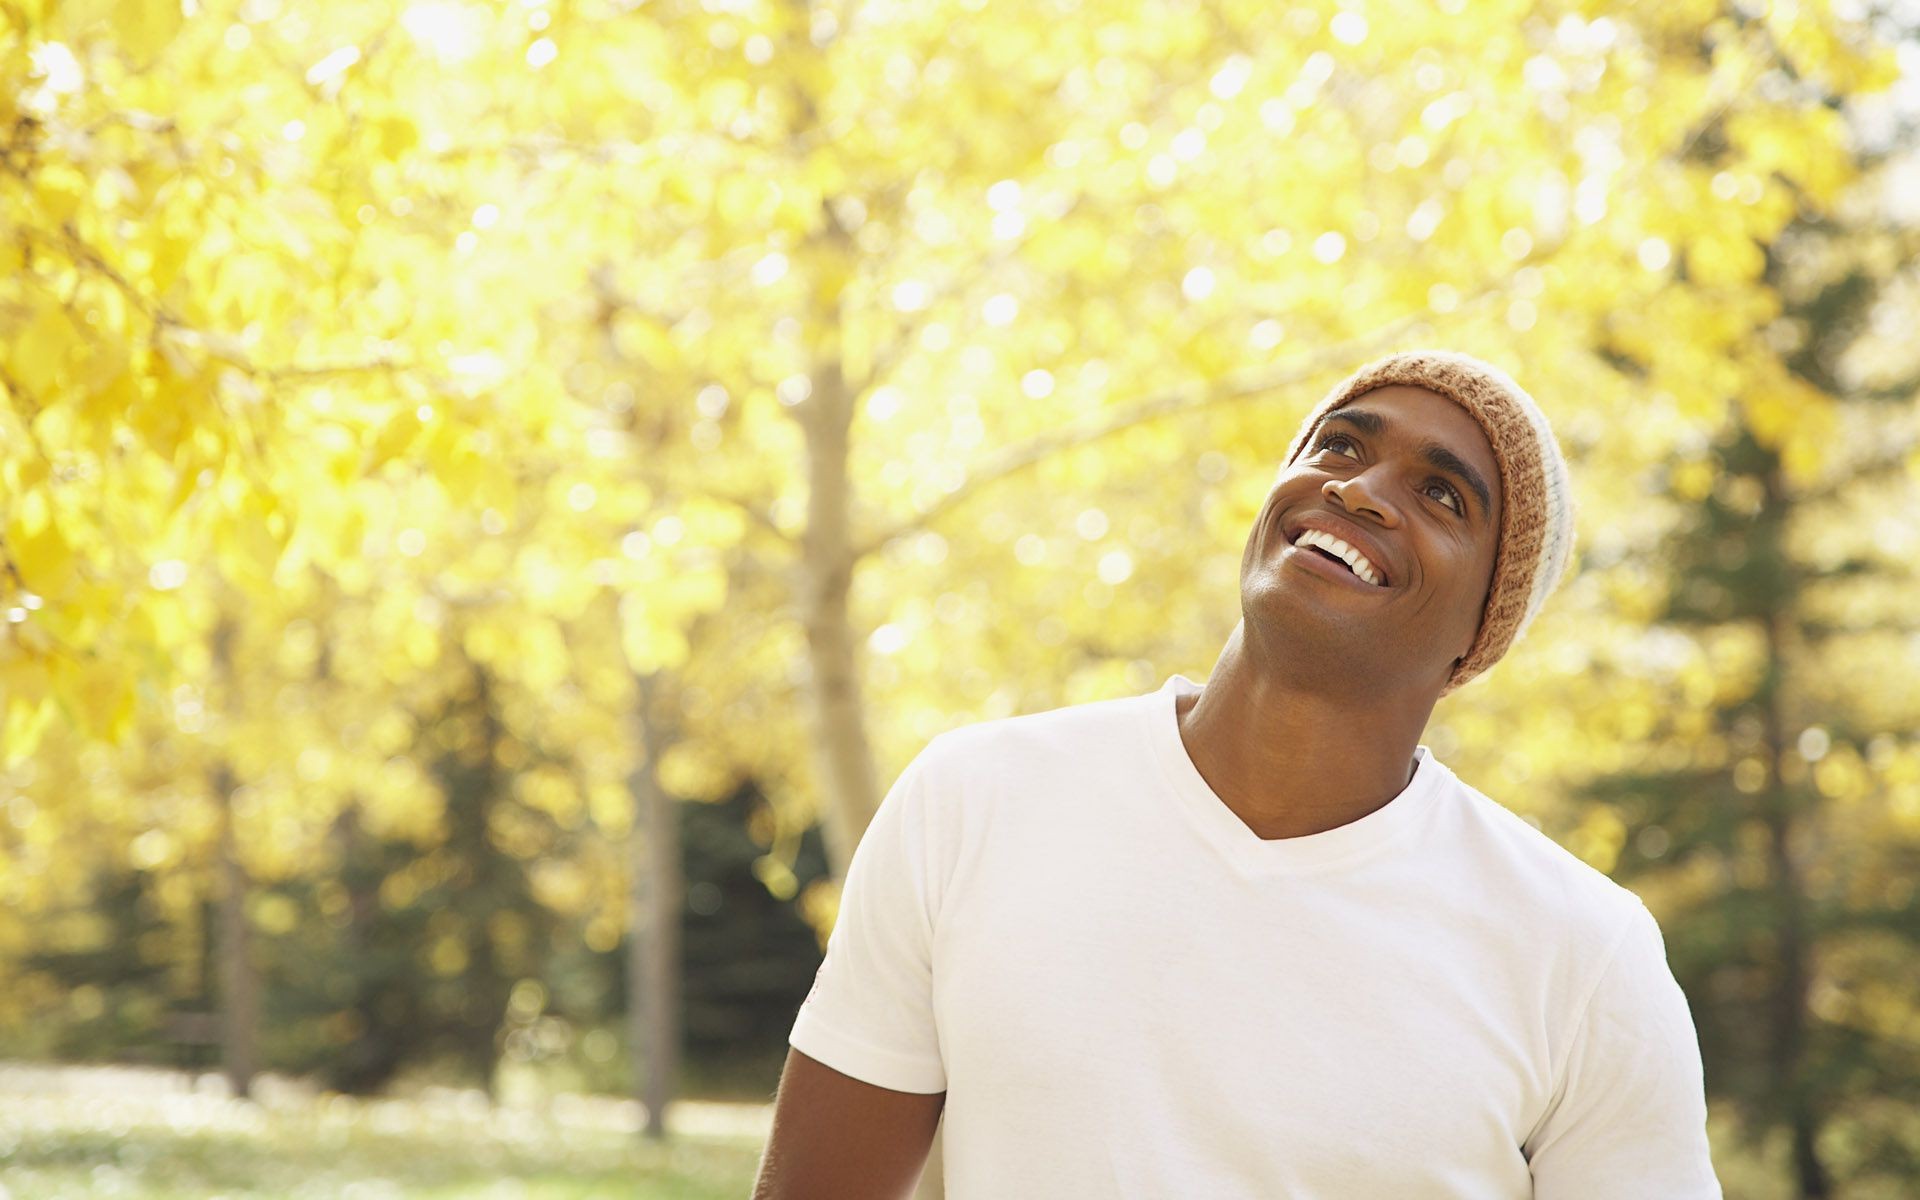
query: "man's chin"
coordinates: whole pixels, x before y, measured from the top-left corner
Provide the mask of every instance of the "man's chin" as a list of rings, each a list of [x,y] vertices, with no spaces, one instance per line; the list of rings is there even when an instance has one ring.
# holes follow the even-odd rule
[[[1242,619],[1250,635],[1257,633],[1266,644],[1289,647],[1304,655],[1327,653],[1350,662],[1369,658],[1381,643],[1382,622],[1377,618],[1301,594],[1301,589],[1274,586],[1263,589],[1251,589],[1242,596]]]
[[[1248,579],[1242,588],[1242,611],[1250,620],[1258,613],[1275,620],[1305,621],[1330,628],[1378,629],[1386,623],[1376,606],[1366,602],[1375,598],[1334,580],[1277,571]]]

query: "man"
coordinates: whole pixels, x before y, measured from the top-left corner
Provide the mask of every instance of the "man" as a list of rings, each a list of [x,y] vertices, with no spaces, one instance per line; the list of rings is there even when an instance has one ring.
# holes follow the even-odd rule
[[[758,1197],[851,1200],[908,1195],[945,1105],[944,1178],[950,1200],[1105,1197],[1482,1200],[1705,1200],[1721,1195],[1710,1164],[1698,1043],[1655,922],[1637,898],[1459,779],[1417,740],[1438,698],[1495,664],[1526,627],[1564,571],[1573,535],[1566,467],[1541,411],[1506,373],[1464,354],[1423,352],[1389,356],[1343,381],[1309,414],[1254,524],[1241,565],[1241,617],[1203,688],[1176,674],[1156,693],[967,726],[936,737],[897,780],[857,850],[825,961],[794,1026]]]

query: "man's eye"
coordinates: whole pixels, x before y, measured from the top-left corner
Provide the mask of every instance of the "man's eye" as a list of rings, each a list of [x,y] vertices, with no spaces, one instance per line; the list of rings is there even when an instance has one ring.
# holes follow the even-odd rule
[[[1331,434],[1322,438],[1316,449],[1327,449],[1335,443],[1343,443],[1351,448],[1352,444],[1348,438],[1339,434]]]
[[[1433,481],[1428,484],[1427,488],[1430,495],[1433,489],[1439,489],[1442,494],[1441,499],[1451,501],[1450,506],[1459,511],[1464,512],[1463,501],[1451,486],[1443,482]]]

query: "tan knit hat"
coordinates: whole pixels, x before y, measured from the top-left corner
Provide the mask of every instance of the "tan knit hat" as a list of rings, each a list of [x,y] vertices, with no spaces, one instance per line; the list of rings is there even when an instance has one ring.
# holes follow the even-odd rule
[[[1288,450],[1282,473],[1291,465],[1322,416],[1369,391],[1394,384],[1422,387],[1457,402],[1480,423],[1494,452],[1501,477],[1502,515],[1491,584],[1477,636],[1441,693],[1446,695],[1493,665],[1516,642],[1565,571],[1572,547],[1574,509],[1566,465],[1546,418],[1528,394],[1508,374],[1481,359],[1459,352],[1427,350],[1394,354],[1366,365],[1338,385],[1308,414]]]

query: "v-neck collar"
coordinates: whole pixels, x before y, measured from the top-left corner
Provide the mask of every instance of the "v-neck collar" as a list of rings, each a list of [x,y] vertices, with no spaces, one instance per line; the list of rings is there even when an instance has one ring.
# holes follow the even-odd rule
[[[1339,868],[1373,856],[1399,840],[1429,816],[1452,774],[1423,743],[1416,747],[1416,768],[1411,782],[1385,806],[1344,825],[1307,836],[1263,840],[1220,799],[1195,766],[1180,735],[1176,705],[1180,695],[1200,693],[1202,686],[1177,673],[1146,699],[1147,738],[1160,765],[1163,778],[1202,837],[1245,875],[1298,874]]]

